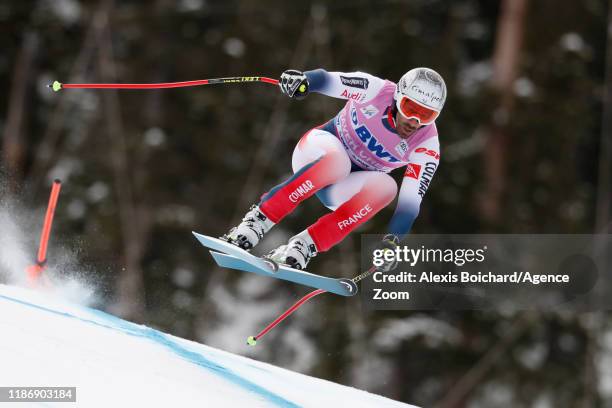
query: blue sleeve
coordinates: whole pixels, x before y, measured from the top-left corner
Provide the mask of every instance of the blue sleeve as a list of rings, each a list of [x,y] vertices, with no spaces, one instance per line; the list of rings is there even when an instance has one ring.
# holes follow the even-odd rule
[[[311,92],[319,92],[323,91],[327,87],[329,79],[329,75],[327,71],[323,69],[315,69],[317,70],[307,71],[303,73],[307,77],[308,81],[309,88]]]
[[[419,213],[419,206],[410,205],[404,206],[400,206],[398,205],[389,223],[388,231],[401,239],[410,232],[411,228]]]
[[[437,135],[418,144],[411,154],[402,180],[396,209],[389,223],[389,232],[401,238],[405,235],[409,233],[415,220],[419,214],[421,204],[431,182],[438,167],[440,157],[439,153],[440,149]]]

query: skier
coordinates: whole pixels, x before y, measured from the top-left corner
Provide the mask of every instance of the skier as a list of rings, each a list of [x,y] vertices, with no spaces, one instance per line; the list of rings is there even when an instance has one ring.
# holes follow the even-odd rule
[[[280,90],[290,98],[303,99],[312,91],[348,101],[335,117],[324,124],[305,133],[295,147],[292,158],[293,176],[264,194],[258,204],[251,207],[238,226],[233,228],[221,238],[246,250],[254,248],[266,233],[305,200],[315,194],[323,204],[332,211],[267,255],[270,259],[297,269],[305,269],[310,259],[318,253],[328,250],[390,203],[397,194],[397,184],[388,173],[397,168],[406,166],[396,209],[389,225],[389,232],[383,240],[384,246],[392,248],[398,244],[400,236],[408,232],[418,214],[421,201],[428,188],[440,160],[438,135],[435,122],[443,107],[446,97],[446,84],[438,73],[428,68],[415,68],[403,75],[397,84],[362,72],[342,73],[319,69],[303,72],[289,69],[283,72],[279,81]]]

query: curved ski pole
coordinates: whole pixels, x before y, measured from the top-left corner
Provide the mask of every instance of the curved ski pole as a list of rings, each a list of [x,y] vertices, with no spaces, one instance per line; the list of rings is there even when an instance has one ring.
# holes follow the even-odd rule
[[[56,80],[51,84],[46,86],[57,92],[63,89],[141,89],[160,89],[186,87],[220,84],[240,83],[253,82],[259,82],[268,83],[274,85],[278,85],[278,80],[272,78],[256,76],[243,76],[239,77],[230,77],[198,80],[177,82],[161,83],[91,83],[69,84],[64,84]]]
[[[288,309],[282,314],[278,317],[255,336],[249,336],[247,340],[247,344],[252,346],[256,345],[257,340],[261,338],[272,329],[290,315],[304,303],[310,299],[322,293],[325,293],[326,291],[322,289],[318,289],[313,291],[306,295]]]
[[[320,289],[318,289],[309,293],[303,297],[278,317],[274,321],[269,324],[255,336],[249,336],[247,339],[247,344],[252,346],[256,345],[258,339],[262,338],[266,334],[305,303],[312,298],[322,293],[324,293],[327,291]],[[357,276],[351,279],[356,283],[362,280],[376,271],[376,267],[372,266],[371,268]]]

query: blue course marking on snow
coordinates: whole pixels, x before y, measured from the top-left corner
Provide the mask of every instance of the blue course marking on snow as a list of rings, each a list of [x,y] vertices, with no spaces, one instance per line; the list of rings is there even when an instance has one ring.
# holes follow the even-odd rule
[[[100,322],[79,317],[66,312],[62,312],[24,301],[3,295],[0,295],[0,299],[4,299],[33,308],[109,329],[119,331],[126,334],[151,340],[169,349],[174,353],[190,362],[212,371],[229,381],[249,391],[260,395],[276,405],[282,407],[291,407],[299,408],[300,406],[263,387],[244,378],[228,369],[209,360],[200,354],[189,350],[174,341],[167,335],[151,328],[126,321],[104,312],[95,309],[83,308],[84,310],[107,320],[114,325],[107,325]]]

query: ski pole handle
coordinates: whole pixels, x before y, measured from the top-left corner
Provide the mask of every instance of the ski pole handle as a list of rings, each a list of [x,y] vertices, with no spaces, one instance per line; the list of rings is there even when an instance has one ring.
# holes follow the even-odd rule
[[[278,80],[272,78],[256,76],[244,76],[240,77],[233,77],[206,79],[189,81],[160,83],[138,83],[134,84],[110,83],[92,83],[70,84],[64,84],[56,80],[51,84],[47,86],[57,92],[62,89],[159,89],[187,87],[206,85],[239,83],[258,82],[268,83],[274,85],[278,85]]]

